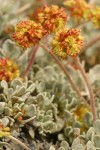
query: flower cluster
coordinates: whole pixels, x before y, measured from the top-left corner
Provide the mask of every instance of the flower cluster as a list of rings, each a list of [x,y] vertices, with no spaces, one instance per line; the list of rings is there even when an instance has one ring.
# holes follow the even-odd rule
[[[87,106],[83,105],[85,104],[80,104],[74,112],[73,115],[74,118],[81,123],[81,131],[84,131],[86,128],[83,122],[83,119],[86,113],[91,111],[90,110]]]
[[[58,30],[65,26],[65,24],[67,20],[67,15],[64,8],[59,8],[59,7],[55,5],[53,5],[49,6],[51,7],[47,6],[43,8],[38,11],[36,17],[37,15],[36,20],[37,22],[41,23],[42,27],[43,25],[44,32],[45,34],[49,34]]]
[[[3,124],[0,123],[0,138],[4,137],[8,137],[10,134],[10,128],[8,127],[4,127]]]
[[[41,39],[43,34],[42,27],[40,24],[35,22],[31,20],[26,20],[28,21],[22,21],[21,23],[17,24],[16,28],[16,32],[12,35],[12,37],[17,43],[18,44],[24,48],[28,48],[38,43]]]
[[[96,7],[98,6],[94,7],[93,11],[92,9],[91,21],[94,23],[95,27],[100,28],[100,7]]]
[[[0,58],[0,80],[3,80],[10,81],[17,77],[19,77],[20,73],[20,72],[16,63],[11,60],[10,60],[6,58]]]
[[[80,30],[76,29],[72,29],[64,28],[60,30],[56,33],[56,34],[53,40],[52,45],[53,49],[52,47],[52,52],[57,55],[63,58],[66,58],[67,56],[68,55],[74,57],[78,54],[79,54],[80,50],[83,45],[84,39],[80,34]]]
[[[69,10],[71,14],[71,17],[75,18],[78,22],[79,24],[82,18],[83,19],[89,19],[90,17],[90,7],[88,3],[84,0],[65,0],[64,5],[67,6],[67,7]]]

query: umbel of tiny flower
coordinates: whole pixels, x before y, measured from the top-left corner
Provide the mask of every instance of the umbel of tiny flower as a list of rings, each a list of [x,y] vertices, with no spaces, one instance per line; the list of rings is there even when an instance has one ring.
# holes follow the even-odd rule
[[[83,119],[84,117],[87,112],[90,112],[90,109],[86,106],[84,104],[80,104],[77,108],[73,113],[73,118],[74,116],[75,120],[79,121],[81,124],[81,131],[85,131],[86,129],[85,124],[84,126]]]
[[[52,52],[60,57],[65,58],[69,55],[70,56],[74,57],[78,55],[80,52],[81,47],[82,47],[84,42],[84,38],[80,35],[80,30],[76,29],[72,29],[64,28],[60,30],[55,34],[52,44]]]
[[[75,21],[76,19],[79,24],[82,19],[89,19],[90,17],[90,7],[88,3],[84,0],[65,0],[64,5],[67,6],[67,7],[70,12],[71,17],[75,18]]]
[[[50,33],[55,32],[65,26],[67,20],[67,16],[66,12],[64,8],[60,8],[56,5],[52,5],[50,6],[46,6],[37,11],[36,18],[37,22],[41,23],[41,26],[42,24],[44,30],[44,34],[52,34]]]
[[[12,36],[12,37],[16,42],[16,43],[22,47],[23,48],[28,48],[36,44],[41,40],[43,33],[42,27],[40,23],[37,23],[31,20],[26,20],[28,21],[23,21],[18,24],[17,24],[15,32]]]
[[[95,26],[96,28],[100,28],[100,7],[97,6],[93,8],[95,9],[92,10],[91,20]]]
[[[13,61],[7,58],[0,58],[0,81],[3,80],[10,81],[14,79],[15,78],[20,76],[20,72],[16,63]]]
[[[0,138],[4,137],[8,137],[10,134],[10,128],[8,127],[4,127],[2,123],[0,123]]]

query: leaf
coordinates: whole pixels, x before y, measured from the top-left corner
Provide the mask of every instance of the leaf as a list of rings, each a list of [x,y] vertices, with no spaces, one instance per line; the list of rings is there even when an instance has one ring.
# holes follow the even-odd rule
[[[60,145],[62,147],[66,149],[64,150],[68,150],[69,149],[69,145],[67,141],[62,141]]]
[[[94,135],[93,139],[94,143],[94,145],[98,148],[100,148],[100,135],[98,134],[99,135]]]
[[[95,133],[100,134],[100,120],[99,119],[94,122],[94,127]]]
[[[72,145],[72,149],[76,148],[78,144],[79,146],[80,144],[80,139],[78,137],[73,141]]]

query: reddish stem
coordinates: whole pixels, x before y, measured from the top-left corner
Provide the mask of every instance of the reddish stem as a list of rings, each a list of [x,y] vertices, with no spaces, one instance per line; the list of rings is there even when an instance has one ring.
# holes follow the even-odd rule
[[[32,67],[36,54],[39,46],[37,45],[34,47],[33,48],[32,56],[26,69],[23,75],[23,77],[24,79],[26,75],[27,76],[31,67]]]
[[[97,42],[100,41],[100,34],[98,35],[91,40],[86,43],[82,48],[81,51],[81,53],[85,51],[85,50],[93,45]]]
[[[46,7],[47,5],[47,1],[45,0],[41,0],[42,4],[42,5]]]
[[[95,105],[95,101],[92,88],[87,76],[84,69],[83,68],[80,63],[79,59],[77,58],[75,58],[75,62],[77,65],[85,81],[89,91],[90,95],[90,100],[91,98],[90,104],[91,102],[91,109],[93,116],[93,120],[95,121],[96,120],[96,116]]]

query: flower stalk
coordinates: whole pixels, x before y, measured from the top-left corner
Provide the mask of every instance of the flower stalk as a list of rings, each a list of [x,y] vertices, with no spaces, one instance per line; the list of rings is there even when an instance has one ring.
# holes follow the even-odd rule
[[[82,48],[80,53],[82,53],[83,52],[96,43],[100,40],[100,34],[98,35],[86,43]]]
[[[76,63],[84,79],[88,88],[90,96],[90,98],[91,102],[90,100],[91,105],[91,109],[93,116],[93,120],[96,121],[96,116],[95,105],[95,101],[93,91],[90,83],[84,69],[82,67],[78,58],[77,56],[75,59],[75,63]]]
[[[47,4],[46,0],[41,0],[42,4],[42,5],[46,7],[47,5]]]
[[[24,79],[26,75],[27,76],[29,72],[31,67],[32,67],[36,54],[38,49],[38,45],[37,44],[34,48],[33,46],[32,55],[32,56],[26,69],[23,75],[23,77]]]

